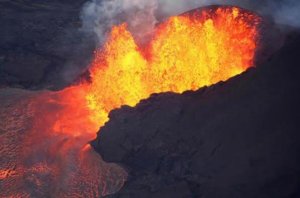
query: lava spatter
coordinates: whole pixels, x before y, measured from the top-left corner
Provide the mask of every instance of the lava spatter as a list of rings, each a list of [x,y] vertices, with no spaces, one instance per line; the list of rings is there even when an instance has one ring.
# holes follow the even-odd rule
[[[96,52],[96,56],[91,68],[92,83],[87,87],[86,100],[86,106],[90,112],[89,119],[98,126],[103,126],[108,119],[108,115],[110,111],[123,105],[135,106],[141,99],[145,99],[154,93],[170,92],[181,93],[188,90],[196,90],[204,86],[208,86],[228,79],[243,72],[253,65],[257,45],[259,17],[251,13],[242,10],[236,7],[222,7],[215,9],[210,9],[198,10],[179,16],[171,17],[157,27],[152,39],[146,46],[138,46],[132,35],[127,29],[126,24],[113,27],[110,35],[103,49]]]
[[[92,81],[68,88],[58,92],[49,92],[25,93],[20,97],[5,91],[0,96],[8,104],[0,108],[2,118],[0,124],[0,154],[4,160],[0,166],[0,185],[4,187],[0,193],[1,197],[28,197],[32,195],[36,197],[51,194],[58,197],[77,197],[81,195],[88,197],[97,197],[106,195],[114,192],[122,186],[127,174],[118,166],[105,163],[90,147],[85,145],[95,137],[97,130],[109,120],[108,115],[111,111],[124,105],[135,106],[140,100],[148,98],[153,93],[171,92],[180,93],[189,90],[195,90],[230,78],[243,72],[253,65],[255,54],[257,48],[259,17],[247,11],[234,7],[220,7],[196,10],[179,16],[172,17],[157,26],[149,43],[144,46],[139,46],[126,24],[113,27],[111,33],[103,47],[95,52],[95,58],[90,69]],[[11,101],[13,97],[18,101]]]

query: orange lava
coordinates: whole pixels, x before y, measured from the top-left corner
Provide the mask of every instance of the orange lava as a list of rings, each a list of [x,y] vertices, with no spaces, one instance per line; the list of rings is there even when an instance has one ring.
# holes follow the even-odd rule
[[[125,24],[113,27],[110,35],[102,50],[97,51],[90,70],[93,83],[87,83],[61,91],[62,110],[57,114],[57,120],[53,130],[78,135],[84,133],[94,133],[108,121],[109,112],[124,105],[135,106],[141,99],[145,99],[154,93],[170,92],[181,93],[188,90],[196,90],[204,86],[208,86],[226,80],[243,72],[253,65],[257,45],[259,17],[235,7],[221,7],[216,9],[210,8],[199,10],[180,16],[172,17],[157,27],[150,42],[144,46],[139,46]]]

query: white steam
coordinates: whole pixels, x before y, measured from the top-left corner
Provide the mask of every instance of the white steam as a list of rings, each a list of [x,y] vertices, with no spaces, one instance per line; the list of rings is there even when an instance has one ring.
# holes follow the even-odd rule
[[[82,12],[81,18],[83,23],[83,31],[94,32],[97,36],[98,40],[101,44],[105,39],[107,33],[113,25],[114,25],[126,22],[136,37],[142,38],[145,34],[151,33],[156,23],[155,11],[157,10],[157,1],[137,0],[92,0],[84,5]]]
[[[99,43],[101,44],[105,40],[107,33],[113,25],[119,24],[125,22],[128,24],[129,28],[136,38],[141,39],[146,35],[152,32],[155,25],[160,18],[178,14],[198,7],[216,4],[229,5],[236,5],[259,13],[260,14],[270,16],[274,18],[275,22],[286,25],[300,27],[300,0],[267,0],[263,1],[259,0],[91,0],[84,5],[81,17],[83,24],[83,31],[93,32],[97,37]]]

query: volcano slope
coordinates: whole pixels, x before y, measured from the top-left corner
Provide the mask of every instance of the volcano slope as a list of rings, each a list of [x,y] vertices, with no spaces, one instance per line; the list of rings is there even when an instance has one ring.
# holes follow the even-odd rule
[[[106,161],[122,164],[129,172],[129,179],[121,191],[110,197],[119,198],[128,197],[135,198],[162,197],[183,198],[188,197],[225,198],[241,197],[246,198],[293,198],[300,197],[300,139],[298,118],[299,108],[300,37],[300,33],[292,33],[283,47],[266,62],[224,83],[220,83],[208,88],[203,88],[195,92],[186,92],[181,95],[170,93],[152,95],[150,99],[141,101],[135,108],[125,106],[110,113],[110,120],[101,130],[96,140],[92,142],[93,147],[97,150]]]
[[[72,66],[75,76],[81,72],[88,63],[95,46],[91,35],[86,35],[78,30],[81,25],[80,14],[82,6],[86,1],[82,0],[71,1],[69,0],[48,0],[44,1],[28,0],[20,0],[10,1],[4,0],[0,2],[0,22],[1,26],[0,37],[0,86],[14,87],[32,89],[61,89],[72,83],[72,74],[64,76],[63,71],[69,71]],[[71,79],[66,78],[71,76]]]

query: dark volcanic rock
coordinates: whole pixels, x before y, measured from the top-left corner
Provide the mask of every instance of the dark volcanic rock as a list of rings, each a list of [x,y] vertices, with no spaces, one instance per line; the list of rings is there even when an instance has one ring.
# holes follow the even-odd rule
[[[44,1],[34,0],[16,0],[14,1],[0,1],[0,22],[1,26],[0,37],[0,84],[3,85],[15,86],[27,88],[50,88],[57,89],[69,83],[83,71],[92,54],[95,42],[88,36],[79,31],[81,23],[79,19],[81,8],[85,0],[74,0],[76,1],[64,0],[60,1],[56,0],[48,0]],[[65,75],[63,72],[72,66],[74,74]]]
[[[176,198],[195,197],[218,198],[232,198],[236,197],[249,198],[293,198],[300,197],[300,129],[299,125],[300,55],[300,37],[298,33],[293,35],[281,50],[272,56],[268,62],[226,82],[194,92],[187,92],[181,95],[169,93],[154,95],[149,99],[143,101],[134,108],[124,107],[111,113],[109,122],[101,130],[97,139],[91,143],[106,161],[119,163],[128,169],[130,175],[129,179],[121,191],[110,197],[126,198],[169,197]]]

